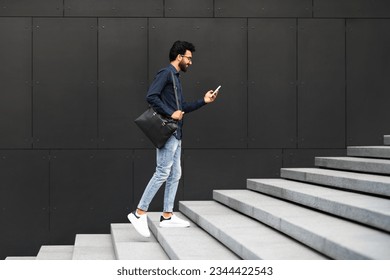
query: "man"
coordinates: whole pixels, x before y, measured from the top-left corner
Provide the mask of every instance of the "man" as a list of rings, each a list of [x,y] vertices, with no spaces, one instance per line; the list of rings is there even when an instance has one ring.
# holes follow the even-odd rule
[[[179,74],[180,71],[185,72],[192,63],[192,56],[195,51],[194,44],[184,41],[176,41],[171,48],[169,54],[170,64],[165,68],[158,72],[149,89],[147,95],[147,102],[158,112],[179,121],[178,129],[162,148],[156,149],[157,153],[157,162],[156,171],[146,187],[136,210],[129,214],[128,218],[138,232],[142,235],[146,237],[150,236],[147,220],[147,212],[149,205],[162,184],[166,182],[164,196],[163,212],[160,220],[160,227],[189,227],[190,223],[177,217],[173,212],[174,202],[181,174],[181,144],[183,120],[184,114],[191,112],[200,108],[206,104],[212,102],[216,99],[217,93],[211,90],[206,93],[203,98],[193,102],[185,102],[183,97]],[[177,107],[173,85],[172,72],[176,81],[177,92],[180,109],[179,111]]]

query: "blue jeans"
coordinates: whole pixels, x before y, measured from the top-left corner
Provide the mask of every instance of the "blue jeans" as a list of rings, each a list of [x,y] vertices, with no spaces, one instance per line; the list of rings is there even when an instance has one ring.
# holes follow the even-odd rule
[[[181,178],[181,140],[177,140],[175,136],[171,136],[165,145],[160,149],[156,149],[157,153],[157,164],[156,171],[146,187],[137,208],[147,211],[150,204],[155,195],[164,182],[166,182],[164,196],[163,212],[173,212],[174,202],[180,178]]]

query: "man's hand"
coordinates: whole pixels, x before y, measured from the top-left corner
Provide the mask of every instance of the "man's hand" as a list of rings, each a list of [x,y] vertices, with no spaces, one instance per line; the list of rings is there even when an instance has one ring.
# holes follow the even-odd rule
[[[205,94],[204,99],[205,103],[209,103],[214,102],[217,96],[218,92],[215,92],[214,94],[213,90],[210,90]]]
[[[178,110],[174,112],[171,116],[172,119],[180,121],[178,120],[182,120],[184,113],[183,111],[179,110]]]

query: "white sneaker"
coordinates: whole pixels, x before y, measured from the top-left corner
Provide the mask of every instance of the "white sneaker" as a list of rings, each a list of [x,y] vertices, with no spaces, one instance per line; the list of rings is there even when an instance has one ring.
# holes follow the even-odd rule
[[[179,228],[190,227],[190,223],[189,222],[179,218],[177,216],[173,214],[170,218],[165,218],[162,216],[161,215],[160,222],[160,227],[167,228],[172,228],[176,227]]]
[[[147,214],[139,215],[139,217],[136,213],[136,211],[134,211],[127,215],[129,220],[134,227],[138,233],[145,237],[150,237],[150,233],[147,220]]]

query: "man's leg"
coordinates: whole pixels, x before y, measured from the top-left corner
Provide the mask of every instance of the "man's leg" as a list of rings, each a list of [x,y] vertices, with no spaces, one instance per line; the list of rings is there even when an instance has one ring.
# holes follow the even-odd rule
[[[157,150],[157,154],[156,158],[157,164],[156,170],[153,176],[146,187],[140,201],[138,205],[138,209],[128,215],[128,218],[133,225],[136,230],[142,235],[146,237],[150,237],[150,232],[148,227],[146,213],[152,200],[162,184],[166,181],[170,174],[172,167],[174,159],[175,151],[175,144],[177,140],[173,135],[167,142],[163,148]]]
[[[153,176],[146,187],[140,201],[137,208],[146,212],[152,200],[162,185],[170,176],[175,159],[175,155],[177,151],[179,141],[173,136],[167,141],[167,142],[163,148],[157,150],[157,159],[156,157],[157,165],[156,170]]]
[[[168,178],[167,179],[164,194],[164,198],[163,213],[164,217],[169,217],[173,211],[174,204],[175,198],[177,191],[182,172],[181,165],[181,141],[178,141],[178,143],[176,151],[174,155],[173,162],[170,174]]]
[[[160,219],[160,227],[189,227],[190,223],[179,218],[173,214],[173,210],[175,198],[177,191],[178,186],[181,175],[181,141],[180,141],[174,157],[174,159],[171,172],[167,180],[164,195],[164,208],[162,216]]]

